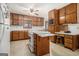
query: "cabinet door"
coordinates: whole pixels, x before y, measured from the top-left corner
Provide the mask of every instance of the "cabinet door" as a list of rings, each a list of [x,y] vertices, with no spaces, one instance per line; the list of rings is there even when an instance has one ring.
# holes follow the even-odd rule
[[[42,44],[43,46],[42,41],[41,39],[38,35],[36,40],[37,44],[36,43],[37,51],[36,49],[37,53],[35,54],[39,55],[42,55],[42,51],[43,49]]]
[[[19,35],[18,31],[13,31],[12,33],[12,37],[13,39],[11,40],[18,40],[19,39]]]
[[[65,24],[65,8],[63,8],[59,10],[59,24]]]
[[[24,39],[24,31],[19,31],[19,39]]]
[[[73,14],[66,15],[66,23],[77,23],[77,14],[75,13],[71,13]]]
[[[37,19],[38,18],[34,17],[32,19],[32,24],[33,26],[37,26]]]
[[[72,44],[68,43],[64,43],[65,45],[65,47],[72,49],[73,48]]]
[[[70,4],[67,6],[66,7],[66,14],[69,14],[77,11],[77,3],[74,3]]]
[[[55,36],[50,36],[49,39],[53,42],[55,42],[56,39]]]
[[[13,14],[13,25],[19,25],[19,18],[18,14]]]
[[[28,33],[28,31],[24,31],[24,38],[27,39],[29,38]]]
[[[55,32],[59,32],[60,28],[59,25],[54,25],[54,30]]]
[[[49,42],[48,37],[39,37],[38,35],[37,42],[37,55],[41,56],[42,55],[49,53]],[[44,39],[44,40],[43,41],[43,39]]]
[[[62,7],[59,11],[59,16],[65,16],[65,6],[63,9]]]
[[[54,25],[48,25],[48,31],[52,33],[55,33],[55,29]]]
[[[55,18],[54,11],[55,10],[50,10],[52,11],[49,11],[48,15],[49,19],[54,19]]]

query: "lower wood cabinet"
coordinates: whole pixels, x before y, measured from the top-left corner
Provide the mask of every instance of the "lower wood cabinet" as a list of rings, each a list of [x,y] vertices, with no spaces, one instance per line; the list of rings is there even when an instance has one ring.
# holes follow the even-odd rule
[[[12,39],[13,41],[18,40],[19,34],[18,36],[19,32],[18,31],[14,31],[13,33],[12,31]]]
[[[21,40],[28,39],[29,38],[28,33],[27,31],[12,31],[10,34],[11,41]]]
[[[49,48],[49,37],[41,37],[36,34],[34,34],[34,54],[38,56],[39,56],[43,55],[48,54],[50,49]]]
[[[18,33],[19,37],[19,39],[25,39],[24,35],[24,31],[19,31],[19,35]]]
[[[78,49],[79,45],[79,41],[78,43],[79,40],[77,35],[65,35],[64,43],[65,47],[72,49],[73,51],[77,49]]]
[[[56,42],[56,36],[51,36],[50,35],[49,40],[51,40],[51,42]]]

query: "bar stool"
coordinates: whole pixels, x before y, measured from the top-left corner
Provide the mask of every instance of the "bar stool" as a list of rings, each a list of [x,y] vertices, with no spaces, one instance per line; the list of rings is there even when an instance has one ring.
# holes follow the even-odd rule
[[[64,44],[64,37],[60,36],[57,36],[56,43]]]

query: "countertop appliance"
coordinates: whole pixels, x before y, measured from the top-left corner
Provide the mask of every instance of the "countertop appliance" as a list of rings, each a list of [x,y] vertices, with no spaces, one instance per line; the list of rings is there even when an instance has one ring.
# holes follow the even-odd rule
[[[9,20],[10,20],[9,16],[10,18],[8,8],[7,4],[3,3],[0,3],[0,56],[1,54],[4,55],[9,55],[10,54],[9,50],[10,52],[10,25],[9,22],[10,24]]]

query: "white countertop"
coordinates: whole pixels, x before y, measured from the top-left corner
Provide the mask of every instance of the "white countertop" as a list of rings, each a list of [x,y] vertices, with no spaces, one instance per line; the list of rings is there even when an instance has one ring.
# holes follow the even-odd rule
[[[51,34],[50,32],[46,31],[36,31],[33,33],[35,33],[42,37],[53,36],[55,36],[55,34]]]
[[[79,35],[79,33],[69,33],[59,32],[55,32],[56,34],[60,34],[71,35]]]

